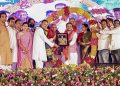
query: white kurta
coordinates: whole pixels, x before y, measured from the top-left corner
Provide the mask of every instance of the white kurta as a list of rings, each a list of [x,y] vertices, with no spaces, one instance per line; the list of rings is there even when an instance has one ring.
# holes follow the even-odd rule
[[[109,49],[110,44],[109,35],[110,34],[100,34],[102,33],[98,34],[97,32],[98,42],[98,50]],[[106,31],[109,31],[109,28],[106,27],[105,29],[99,31],[101,32],[104,31],[102,32]]]
[[[101,34],[106,35],[112,34],[112,38],[110,48],[111,50],[115,50],[120,49],[120,27],[118,27],[113,29],[112,29],[108,31],[100,31]]]
[[[75,49],[76,52],[70,52],[70,57],[66,62],[62,57],[63,62],[67,65],[72,64],[78,65],[78,54],[76,50],[78,49]],[[74,33],[73,37],[70,43],[69,42],[69,47],[74,45],[76,43],[77,39],[77,33]],[[76,46],[77,46],[77,45],[76,44]]]
[[[12,27],[8,26],[7,29],[9,33],[10,41],[10,47],[12,50],[12,62],[17,62],[17,43],[16,32]]]
[[[36,67],[39,68],[37,67],[42,68],[43,68],[43,62],[46,62],[47,60],[47,58],[45,45],[46,42],[49,46],[53,47],[54,45],[54,43],[53,43],[48,39],[44,33],[43,29],[40,27],[38,27],[35,32],[33,42],[33,58],[36,62]]]
[[[78,65],[78,55],[77,51],[75,52],[70,52],[70,59],[69,64],[74,64]],[[69,46],[71,46],[75,44],[77,40],[77,33],[74,33],[74,34]],[[76,46],[77,46],[77,45],[76,44]]]

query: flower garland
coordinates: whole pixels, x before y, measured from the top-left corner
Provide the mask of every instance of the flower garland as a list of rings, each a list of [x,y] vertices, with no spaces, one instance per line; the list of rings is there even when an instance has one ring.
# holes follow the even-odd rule
[[[35,69],[36,70],[31,69],[27,69],[22,71],[23,70],[11,71],[6,71],[0,70],[0,85],[4,85],[21,86],[19,85],[28,86],[37,86],[38,84],[40,85],[49,86],[47,85],[51,86],[55,85],[56,86],[60,85],[61,86],[79,86],[83,85],[92,86],[96,86],[101,84],[102,86],[104,85],[108,86],[110,85],[115,86],[119,86],[120,84],[120,66],[102,66],[104,65],[98,66],[93,66],[88,68],[88,67],[84,65],[80,66],[70,65],[68,66],[64,65],[58,68],[51,68]]]

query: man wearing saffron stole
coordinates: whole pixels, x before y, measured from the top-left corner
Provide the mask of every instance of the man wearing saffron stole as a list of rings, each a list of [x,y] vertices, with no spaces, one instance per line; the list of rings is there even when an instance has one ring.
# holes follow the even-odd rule
[[[2,68],[5,69],[3,68],[9,69],[11,67],[12,61],[11,52],[10,47],[10,43],[9,34],[5,25],[5,24],[7,17],[6,12],[0,12],[0,61],[1,59],[0,63]]]

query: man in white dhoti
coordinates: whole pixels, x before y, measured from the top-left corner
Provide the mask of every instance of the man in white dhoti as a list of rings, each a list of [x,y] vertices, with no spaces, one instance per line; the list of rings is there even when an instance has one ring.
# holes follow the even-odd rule
[[[8,19],[8,25],[7,29],[9,33],[10,42],[10,46],[12,54],[12,68],[13,70],[16,69],[17,57],[17,45],[16,32],[14,28],[15,24],[15,19],[12,17]]]
[[[44,31],[47,30],[48,26],[48,21],[47,20],[43,20],[41,23],[41,26],[36,28],[35,35],[34,33],[33,46],[33,60],[35,60],[36,64],[36,68],[43,68],[44,64],[44,62],[48,61],[47,60],[47,58],[45,44],[46,42],[49,46],[54,47],[58,47],[58,46],[50,41],[46,36]]]

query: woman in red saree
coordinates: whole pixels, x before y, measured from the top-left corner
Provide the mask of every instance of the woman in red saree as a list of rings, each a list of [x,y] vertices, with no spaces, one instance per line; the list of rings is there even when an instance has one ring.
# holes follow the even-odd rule
[[[91,49],[91,38],[92,34],[90,30],[89,29],[87,24],[82,24],[82,28],[83,32],[79,34],[78,39],[78,43],[80,44],[81,52],[81,58],[82,56],[81,61],[82,62],[87,58],[90,53]]]

